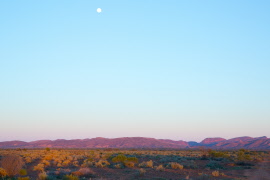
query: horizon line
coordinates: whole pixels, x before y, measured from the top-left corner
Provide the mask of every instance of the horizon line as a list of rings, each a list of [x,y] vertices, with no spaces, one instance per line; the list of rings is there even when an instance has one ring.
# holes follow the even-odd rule
[[[178,139],[178,140],[171,139],[165,138],[164,139],[151,137],[138,136],[126,137],[115,137],[111,138],[107,137],[102,137],[98,136],[100,137],[87,138],[83,138],[67,139],[60,138],[56,139],[40,139],[28,141],[22,140],[17,140],[19,139],[14,140],[0,141],[0,143],[3,142],[8,142],[17,141],[26,142],[30,143],[28,142],[43,141],[49,141],[66,140],[78,140],[95,139],[99,138],[108,139],[112,139],[129,138],[147,138],[161,140],[168,140],[177,141],[194,142],[201,142],[206,139],[222,138],[223,139],[228,140],[238,138],[248,137],[253,138],[269,138],[266,136],[253,137],[249,136],[243,136],[235,137],[227,139],[222,137],[207,137],[200,141],[191,141]]]

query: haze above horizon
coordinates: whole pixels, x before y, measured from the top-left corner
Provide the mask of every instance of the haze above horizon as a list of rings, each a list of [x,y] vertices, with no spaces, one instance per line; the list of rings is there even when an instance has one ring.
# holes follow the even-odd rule
[[[145,1],[103,0],[55,1],[51,0],[39,2],[33,0],[25,1],[0,1],[0,120],[0,141],[18,140],[29,141],[43,139],[83,139],[89,137],[148,137],[178,140],[199,141],[208,137],[216,137],[229,138],[245,136],[257,137],[264,136],[270,137],[270,32],[270,2],[265,0],[259,2],[239,0],[219,1],[210,0],[202,1]],[[102,8],[102,13],[97,13],[97,8]]]

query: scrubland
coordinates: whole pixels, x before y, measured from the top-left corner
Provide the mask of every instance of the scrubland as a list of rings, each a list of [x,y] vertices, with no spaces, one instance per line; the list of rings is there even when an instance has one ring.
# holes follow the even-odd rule
[[[269,156],[270,154],[268,151],[251,151],[242,149],[233,151],[217,151],[208,149],[192,150],[140,150],[134,149],[130,150],[108,149],[97,149],[93,150],[85,149],[54,149],[46,148],[44,149],[4,149],[0,150],[0,179],[5,180],[26,180],[30,179],[39,180],[55,180],[59,179],[68,180],[91,179],[95,180],[118,179],[157,179],[155,180],[176,179],[204,180],[211,179],[234,180],[249,179],[270,179],[268,172],[270,172]]]

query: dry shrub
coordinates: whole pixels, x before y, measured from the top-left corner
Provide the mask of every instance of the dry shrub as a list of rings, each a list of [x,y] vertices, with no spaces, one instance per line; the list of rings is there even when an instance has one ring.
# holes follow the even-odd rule
[[[96,164],[95,162],[95,166],[98,167],[102,168],[107,166],[111,164],[106,160],[99,160]]]
[[[44,157],[44,161],[45,160],[51,161],[53,158],[53,156],[51,155],[47,155]]]
[[[25,160],[26,163],[31,163],[32,162],[32,158],[30,157],[26,157]]]
[[[180,164],[175,162],[171,162],[170,165],[171,168],[174,169],[183,169],[184,167],[184,166]]]
[[[113,166],[118,169],[124,168],[123,167],[123,165],[119,163]]]
[[[144,176],[146,172],[146,170],[142,168],[139,169],[139,174],[140,176]]]
[[[39,171],[43,172],[44,170],[44,164],[40,164],[42,163],[38,164],[35,166],[33,168],[34,171]]]
[[[44,171],[43,173],[38,174],[38,179],[36,180],[46,180],[47,179],[47,175]]]
[[[153,162],[151,159],[150,161],[144,162],[143,161],[140,165],[139,163],[139,167],[146,167],[153,168]]]
[[[78,171],[74,171],[73,173],[72,171],[72,175],[77,176],[83,176],[83,173]]]
[[[5,169],[1,168],[0,169],[0,177],[8,176],[7,175],[7,173]]]
[[[151,160],[146,162],[146,167],[154,168],[153,167],[153,161]]]
[[[71,162],[70,160],[65,160],[64,162],[63,160],[62,166],[68,166],[72,163]]]
[[[133,168],[135,165],[135,163],[133,162],[126,161],[124,164],[125,166],[129,168]]]
[[[79,166],[79,162],[77,161],[73,161],[72,165],[73,163],[73,167],[74,166],[78,167]]]
[[[164,169],[163,165],[160,165],[156,167],[156,171],[165,171],[165,167]]]
[[[86,160],[82,163],[84,164],[81,164],[81,167],[91,167],[95,166],[95,162]],[[74,161],[73,164],[75,166],[79,166],[79,162],[78,161]]]
[[[28,177],[18,177],[18,180],[30,180],[30,178]]]
[[[214,177],[218,177],[220,175],[219,171],[213,171],[212,174]]]
[[[235,166],[235,163],[228,163],[227,166],[231,166],[231,167]]]
[[[45,165],[44,166],[48,167],[46,166],[50,166],[50,162],[46,160],[44,160],[41,162]]]
[[[1,167],[5,169],[7,174],[8,175],[12,177],[13,176],[17,175],[22,168],[24,164],[23,160],[20,156],[16,155],[8,155],[3,157],[1,163]]]

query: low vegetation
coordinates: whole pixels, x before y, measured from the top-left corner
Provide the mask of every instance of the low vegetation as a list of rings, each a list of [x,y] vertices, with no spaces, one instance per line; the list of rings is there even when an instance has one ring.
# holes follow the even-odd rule
[[[79,149],[54,149],[47,148],[38,150],[32,149],[0,149],[0,180],[56,180],[65,179],[63,180],[100,179],[188,179],[226,179],[230,180],[235,179],[243,179],[243,174],[249,171],[252,172],[256,170],[265,159],[269,158],[269,152],[265,151],[251,151],[242,149],[233,151],[195,150],[139,150],[97,149],[93,150]]]

